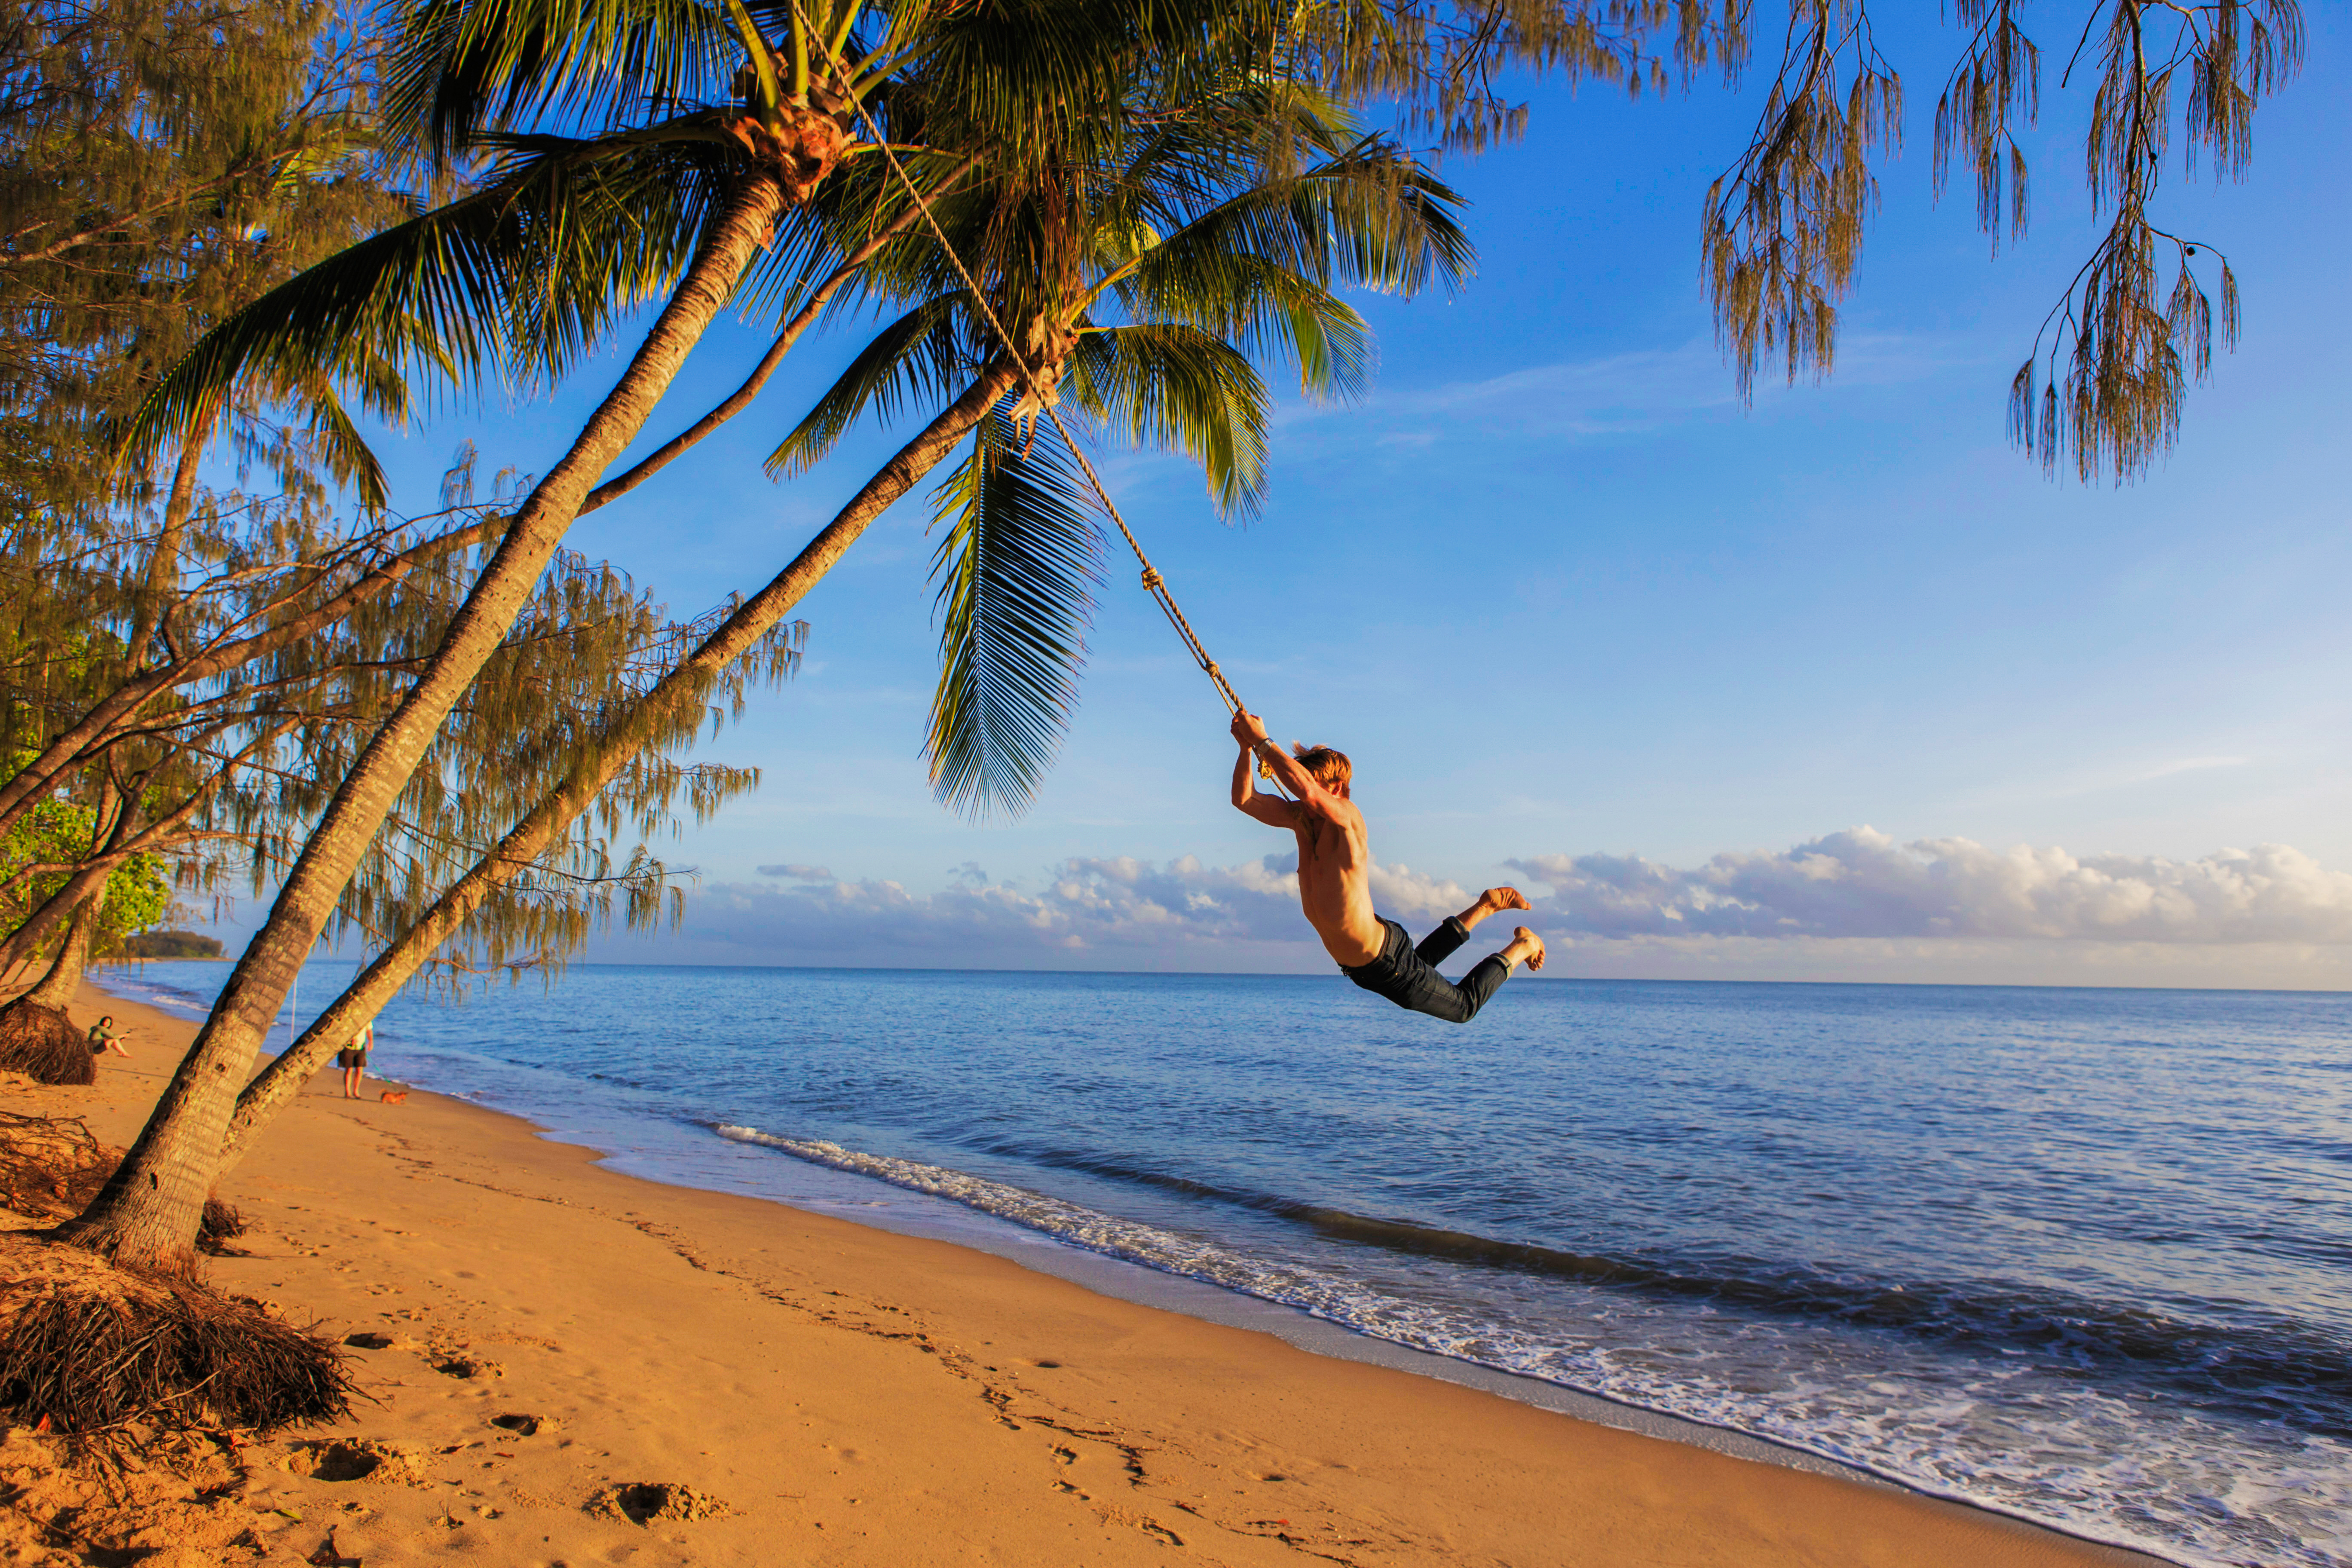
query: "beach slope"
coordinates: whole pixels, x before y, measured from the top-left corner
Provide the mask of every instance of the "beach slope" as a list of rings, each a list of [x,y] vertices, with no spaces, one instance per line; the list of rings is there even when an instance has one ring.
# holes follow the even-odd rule
[[[1621,1432],[1411,1373],[1308,1354],[1266,1336],[1106,1298],[964,1247],[867,1229],[754,1199],[662,1186],[600,1170],[588,1152],[542,1140],[524,1122],[421,1092],[398,1104],[345,1100],[329,1070],[223,1185],[252,1229],[208,1268],[215,1284],[371,1347],[353,1350],[366,1401],[341,1428],[286,1434],[246,1448],[233,1505],[249,1510],[264,1561],[303,1561],[333,1527],[337,1551],[373,1568],[409,1563],[714,1564],[1701,1564],[1997,1568],[2144,1561],[1916,1497]],[[135,1026],[134,1061],[106,1060],[94,1088],[7,1090],[7,1110],[83,1116],[110,1143],[131,1137],[193,1026],[138,1005],[87,992],[77,1020],[106,1010]]]

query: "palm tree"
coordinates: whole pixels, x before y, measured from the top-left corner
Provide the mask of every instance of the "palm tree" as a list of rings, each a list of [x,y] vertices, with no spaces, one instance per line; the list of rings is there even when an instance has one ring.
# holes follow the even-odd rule
[[[1174,114],[1135,121],[1098,166],[1019,192],[961,191],[938,205],[951,248],[973,258],[992,314],[1022,344],[1050,344],[1015,401],[972,423],[961,458],[935,490],[941,667],[926,739],[935,790],[947,804],[980,811],[1023,808],[1053,755],[1072,703],[1100,549],[1100,500],[1064,437],[1063,423],[1189,454],[1201,463],[1218,512],[1253,514],[1263,501],[1269,395],[1259,361],[1286,359],[1309,397],[1355,396],[1370,377],[1370,339],[1362,318],[1333,290],[1341,284],[1405,292],[1465,277],[1474,254],[1455,218],[1458,198],[1391,140],[1363,134],[1349,116],[1301,83],[1256,80]],[[1003,351],[961,279],[934,253],[912,253],[914,276],[871,275],[868,287],[898,286],[922,297],[873,341],[772,457],[772,468],[789,473],[816,462],[857,418],[954,385]],[[1041,419],[1048,403],[1072,418]]]
[[[1073,406],[1141,440],[1192,453],[1225,510],[1254,508],[1263,491],[1267,397],[1255,358],[1289,359],[1310,394],[1349,394],[1363,385],[1370,349],[1362,321],[1332,289],[1336,282],[1408,290],[1465,273],[1472,252],[1454,216],[1458,200],[1391,143],[1358,136],[1327,103],[1293,92],[1277,116],[1256,89],[1129,118],[1087,167],[1064,169],[1055,185],[1008,177],[963,189],[940,215],[946,234],[997,301],[1051,308],[1023,319],[1061,352],[1031,366],[1036,384],[1063,387]],[[971,448],[937,489],[951,531],[942,550],[943,597],[952,602],[933,746],[950,797],[1013,801],[1044,767],[1053,728],[1070,701],[1095,528],[1048,427],[1024,431],[1023,369],[955,292],[929,296],[877,336],[787,441],[778,462],[804,467],[858,416],[932,389],[945,403],[778,576],[741,604],[614,726],[512,830],[376,958],[239,1100],[221,1163],[231,1163],[332,1051],[533,866],[642,751],[690,742],[713,680],[756,651],[866,527],[967,441]],[[870,290],[954,276],[938,254],[915,251]],[[1041,233],[1067,253],[1045,273],[1065,282],[1041,292],[1034,282]],[[991,250],[987,236],[1028,236]],[[1048,189],[1061,210],[1040,222]]]
[[[314,267],[211,331],[149,397],[131,432],[133,459],[184,431],[232,387],[381,375],[388,366],[533,382],[559,375],[641,303],[662,304],[619,380],[513,514],[437,648],[343,778],[151,1120],[110,1184],[65,1236],[121,1260],[170,1263],[185,1255],[243,1076],[295,975],[442,722],[503,639],[603,473],[643,429],[684,360],[722,308],[779,279],[796,257],[853,267],[888,229],[883,210],[856,236],[821,230],[811,202],[836,167],[871,153],[854,125],[923,141],[904,157],[921,179],[969,164],[969,148],[1008,168],[1060,157],[1118,115],[1124,95],[1148,72],[1181,78],[1204,56],[1228,64],[1246,43],[1216,3],[1108,6],[1090,0],[1010,0],[980,7],[932,0],[871,8],[854,0],[645,4],[635,0],[424,0],[404,17],[386,98],[395,122],[436,156],[491,155],[480,187]]]

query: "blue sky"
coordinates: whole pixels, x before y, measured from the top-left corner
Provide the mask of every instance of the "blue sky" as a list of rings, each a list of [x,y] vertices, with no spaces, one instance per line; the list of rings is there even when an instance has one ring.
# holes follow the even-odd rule
[[[1104,470],[1210,647],[1280,738],[1334,743],[1351,753],[1392,911],[1417,920],[1492,880],[1525,880],[1559,944],[1554,973],[2352,985],[2347,500],[2342,471],[2352,319],[2344,299],[2347,23],[2337,7],[2311,6],[2311,65],[2258,119],[2253,174],[2242,185],[2171,177],[2159,219],[2226,248],[2244,289],[2245,341],[2191,397],[2180,447],[2143,481],[2120,489],[2051,481],[2003,440],[2008,379],[2095,236],[2078,177],[2084,90],[2058,91],[2055,18],[2030,239],[1990,260],[1966,194],[1930,203],[1930,114],[1957,34],[1929,20],[1884,41],[1908,81],[1907,152],[1889,166],[1832,377],[1738,402],[1697,288],[1696,214],[1707,182],[1742,146],[1760,84],[1642,99],[1539,91],[1525,142],[1444,170],[1468,198],[1480,272],[1456,298],[1364,299],[1381,349],[1376,389],[1351,407],[1284,406],[1265,516],[1244,529],[1216,521],[1195,473],[1175,459],[1109,451]],[[765,770],[761,790],[660,849],[702,874],[681,933],[600,944],[594,955],[661,961],[1314,970],[1324,963],[1279,885],[1284,842],[1229,809],[1223,710],[1117,557],[1100,595],[1082,700],[1059,765],[1023,818],[974,823],[932,803],[919,751],[936,651],[920,500],[898,509],[808,597],[809,663],[703,753]],[[574,531],[685,614],[767,580],[896,442],[872,433],[806,478],[773,486],[758,459],[855,347],[845,335],[799,351],[758,407],[694,457]],[[386,450],[419,510],[459,437],[478,441],[486,468],[544,468],[619,364],[608,358],[552,400],[433,423]],[[1911,887],[1873,918],[1829,918],[1730,889],[1748,868],[1780,867],[1801,883]],[[765,335],[731,325],[699,353],[648,436],[663,438],[731,388]],[[1627,921],[1597,855],[1642,860],[1654,919]],[[1698,929],[1690,899],[1773,912],[1739,929]]]

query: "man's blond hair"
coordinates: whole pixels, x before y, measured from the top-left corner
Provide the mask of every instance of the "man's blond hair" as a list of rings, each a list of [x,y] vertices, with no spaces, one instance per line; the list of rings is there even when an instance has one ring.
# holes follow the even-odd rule
[[[1352,767],[1349,758],[1344,753],[1327,746],[1293,746],[1297,762],[1320,784],[1328,790],[1351,783]]]

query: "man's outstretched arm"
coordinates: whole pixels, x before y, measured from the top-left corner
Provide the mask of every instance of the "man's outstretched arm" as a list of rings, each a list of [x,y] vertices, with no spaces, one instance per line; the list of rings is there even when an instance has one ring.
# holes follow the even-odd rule
[[[1252,774],[1252,750],[1248,742],[1242,739],[1238,719],[1234,731],[1241,743],[1233,775],[1232,800],[1235,807],[1255,819],[1274,826],[1292,829],[1297,824],[1298,808],[1295,802],[1256,791]]]

